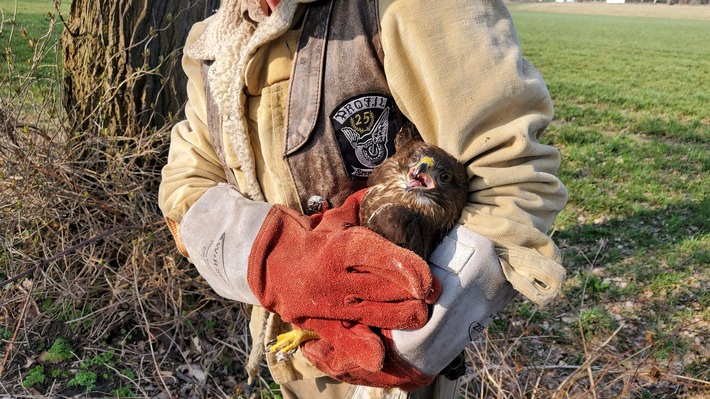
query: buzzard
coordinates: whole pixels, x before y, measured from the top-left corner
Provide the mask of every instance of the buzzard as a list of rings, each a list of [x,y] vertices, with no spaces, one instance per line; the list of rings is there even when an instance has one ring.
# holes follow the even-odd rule
[[[396,153],[374,169],[368,180],[368,189],[360,205],[360,225],[367,227],[396,244],[413,251],[426,260],[431,252],[458,220],[467,200],[467,185],[468,179],[465,167],[452,156],[440,148],[423,142],[419,134],[411,123],[406,123],[395,138]],[[311,331],[296,329],[278,337],[268,345],[271,352],[276,352],[277,359],[292,353],[305,341],[320,338],[317,334]],[[463,357],[459,356],[443,373],[453,379],[462,375]]]
[[[413,251],[426,260],[433,250],[458,220],[467,201],[468,193],[468,179],[465,167],[452,156],[440,148],[423,142],[412,124],[407,122],[397,136],[395,142],[396,153],[375,169],[368,179],[368,190],[361,202],[360,219],[362,225],[376,232],[396,244]],[[463,351],[440,373],[449,379],[454,381],[465,373],[465,362]]]
[[[361,224],[376,232],[396,244],[413,251],[426,260],[431,252],[458,220],[467,200],[467,185],[468,179],[465,167],[452,156],[440,148],[422,141],[411,123],[407,123],[395,138],[396,153],[373,170],[368,180],[369,188],[362,201],[360,215]]]

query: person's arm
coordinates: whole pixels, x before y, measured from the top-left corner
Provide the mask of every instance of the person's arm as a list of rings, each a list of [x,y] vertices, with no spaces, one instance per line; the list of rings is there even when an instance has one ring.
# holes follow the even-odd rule
[[[226,180],[224,170],[211,142],[207,126],[206,97],[200,62],[184,54],[182,61],[182,67],[188,78],[187,89],[188,100],[185,106],[185,119],[174,126],[171,132],[168,159],[162,170],[162,177],[159,190],[159,205],[171,228],[171,232],[175,235],[179,233],[177,227],[191,206],[209,189]],[[194,25],[187,38],[186,47],[195,42],[205,28],[205,21]]]
[[[559,252],[547,233],[555,217],[566,204],[566,189],[556,175],[560,162],[559,152],[553,147],[540,143],[539,139],[552,118],[552,103],[543,79],[536,69],[523,58],[512,20],[502,1],[481,1],[451,0],[434,4],[412,0],[381,0],[380,4],[381,32],[385,71],[396,103],[419,130],[424,140],[439,146],[466,164],[469,175],[469,201],[461,217],[461,224],[494,242],[506,276],[516,289],[537,303],[544,304],[556,295],[564,277]]]

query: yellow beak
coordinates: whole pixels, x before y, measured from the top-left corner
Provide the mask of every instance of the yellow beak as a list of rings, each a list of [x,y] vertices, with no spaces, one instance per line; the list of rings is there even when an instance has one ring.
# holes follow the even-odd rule
[[[420,161],[416,168],[416,173],[414,174],[427,173],[428,170],[433,168],[435,164],[435,161],[430,157],[423,157]]]

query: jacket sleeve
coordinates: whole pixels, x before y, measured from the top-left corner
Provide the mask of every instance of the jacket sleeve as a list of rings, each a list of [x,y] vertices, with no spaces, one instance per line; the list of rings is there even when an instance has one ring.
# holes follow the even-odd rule
[[[466,164],[469,177],[469,200],[460,220],[462,224],[495,242],[505,276],[516,289],[535,302],[543,305],[556,295],[564,278],[559,251],[547,234],[556,216],[566,204],[567,191],[556,175],[561,162],[557,149],[538,141],[553,115],[551,99],[543,79],[537,70],[523,58],[519,41],[510,15],[501,1],[452,0],[435,4],[411,0],[380,0],[381,39],[384,55],[384,67],[393,97],[406,116],[417,126],[425,141],[438,145]]]
[[[185,119],[174,126],[171,132],[168,160],[162,171],[162,178],[159,190],[159,206],[175,235],[176,228],[192,204],[210,188],[226,180],[224,170],[211,142],[207,126],[205,87],[203,82],[201,62],[184,55],[182,61],[183,69],[188,78],[187,90],[188,100],[185,106]],[[195,41],[204,29],[204,23],[197,23],[192,28],[186,42],[186,47]]]

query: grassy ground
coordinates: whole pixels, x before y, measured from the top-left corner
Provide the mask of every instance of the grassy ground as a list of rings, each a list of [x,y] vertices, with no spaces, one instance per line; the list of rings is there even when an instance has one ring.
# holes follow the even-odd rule
[[[57,55],[62,56],[55,51],[56,37],[57,33],[61,31],[61,23],[55,17],[55,13],[62,12],[65,16],[68,12],[70,1],[56,1],[56,9],[52,1],[44,0],[25,0],[21,1],[9,0],[0,0],[0,35],[3,44],[0,59],[3,63],[0,72],[5,75],[12,73],[18,76],[25,75],[30,72],[37,76],[49,77],[54,75],[52,67],[56,65]],[[51,36],[53,40],[44,40]]]
[[[647,4],[636,3],[614,4],[609,4],[602,2],[585,2],[563,3],[552,2],[536,3],[526,3],[511,3],[511,7],[521,11],[526,11],[567,14],[582,14],[611,16],[652,18],[682,20],[702,20],[706,21],[710,20],[710,8],[688,5]]]
[[[487,338],[468,348],[469,369],[460,393],[461,398],[697,398],[710,396],[709,350],[710,344],[710,200],[710,126],[708,73],[710,62],[708,7],[591,4],[515,3],[510,5],[526,56],[543,72],[556,105],[556,119],[544,137],[563,152],[561,175],[570,192],[569,206],[560,214],[552,234],[564,252],[568,278],[559,300],[543,310],[519,299],[488,329]],[[1,0],[0,47],[7,48],[0,69],[0,183],[0,282],[28,271],[28,275],[0,288],[0,379],[0,396],[169,397],[280,397],[265,377],[252,386],[244,385],[243,363],[247,353],[246,314],[240,307],[217,298],[175,250],[155,206],[158,170],[143,167],[146,159],[162,161],[168,132],[147,132],[132,145],[92,136],[66,142],[62,130],[62,113],[56,102],[58,48],[51,34],[59,23],[50,0],[22,0],[15,15],[13,0]],[[105,148],[95,160],[75,155],[87,148]]]
[[[669,374],[659,379],[677,380],[673,375],[708,381],[708,363],[710,263],[710,181],[707,177],[710,166],[710,92],[705,73],[710,64],[710,49],[706,43],[710,17],[703,21],[677,19],[695,6],[678,10],[644,4],[627,8],[640,18],[612,15],[622,10],[612,5],[572,5],[566,15],[559,4],[513,4],[512,11],[526,55],[545,76],[556,106],[556,120],[545,138],[560,149],[563,155],[561,175],[570,192],[570,203],[557,220],[555,238],[566,255],[568,278],[561,300],[549,309],[539,310],[535,316],[545,332],[570,339],[578,345],[595,341],[574,364],[591,357],[590,347],[610,355],[614,361],[636,360],[645,367],[661,367]],[[637,396],[660,397],[659,391],[637,390]],[[684,395],[682,389],[669,388],[665,395]],[[612,392],[600,393],[600,397],[614,397]],[[597,342],[615,347],[611,351]]]

